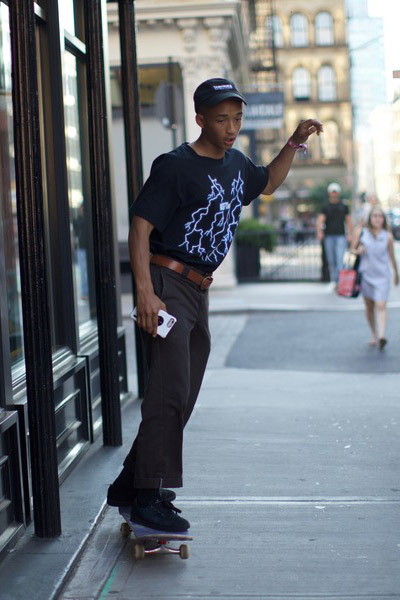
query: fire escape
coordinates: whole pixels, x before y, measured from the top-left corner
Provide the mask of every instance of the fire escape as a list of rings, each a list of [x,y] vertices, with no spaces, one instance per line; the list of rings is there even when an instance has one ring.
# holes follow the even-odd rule
[[[249,4],[251,31],[250,42],[250,67],[253,74],[253,86],[251,91],[258,92],[273,92],[282,90],[282,85],[279,80],[279,75],[276,57],[275,6],[275,0],[252,0]],[[251,133],[251,146],[253,150],[253,159],[259,163],[267,163],[278,153],[283,144],[284,134],[283,129],[264,129]]]
[[[275,34],[275,22],[274,17],[275,13],[274,0],[253,0],[250,4],[251,21],[253,26],[250,43],[251,53],[251,69],[254,74],[254,80],[256,91],[274,91],[279,89],[279,81],[276,57]]]

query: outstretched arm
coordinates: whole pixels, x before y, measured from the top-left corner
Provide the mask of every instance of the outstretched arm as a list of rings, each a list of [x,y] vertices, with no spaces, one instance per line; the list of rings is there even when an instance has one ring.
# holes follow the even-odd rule
[[[269,178],[268,183],[262,194],[270,195],[281,185],[286,178],[294,158],[297,148],[292,147],[287,143],[268,166],[269,170]],[[298,147],[300,144],[304,144],[313,133],[320,134],[323,130],[323,124],[315,119],[302,120],[289,140],[293,145]]]
[[[158,319],[158,313],[160,309],[166,310],[166,306],[154,292],[153,286],[150,273],[150,249],[149,238],[150,234],[153,229],[153,225],[141,217],[134,216],[132,220],[129,235],[129,248],[131,265],[135,281],[137,309],[137,322],[138,326],[154,337],[157,335]]]
[[[393,269],[394,273],[394,284],[396,287],[399,283],[399,277],[397,265],[395,256],[394,252],[394,248],[393,235],[389,234],[388,250]]]

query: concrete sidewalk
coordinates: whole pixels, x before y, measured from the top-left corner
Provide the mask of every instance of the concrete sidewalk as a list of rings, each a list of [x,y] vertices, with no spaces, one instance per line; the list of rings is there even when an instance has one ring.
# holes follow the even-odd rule
[[[0,596],[2,600],[59,598],[73,600],[94,598],[140,599],[216,599],[251,600],[287,598],[314,600],[323,598],[377,600],[400,598],[400,492],[399,477],[400,374],[392,368],[400,353],[399,316],[400,296],[398,288],[392,291],[389,318],[393,334],[383,354],[365,347],[367,332],[361,299],[339,299],[326,284],[257,284],[239,286],[233,290],[213,290],[210,296],[213,349],[199,401],[185,434],[185,485],[176,502],[191,523],[192,555],[188,562],[172,557],[148,559],[134,563],[131,541],[120,538],[117,510],[104,508],[105,490],[119,468],[138,426],[140,405],[136,400],[123,410],[124,442],[123,448],[102,448],[100,439],[61,487],[63,534],[57,541],[36,540],[31,526],[14,551],[0,564]],[[300,342],[307,329],[307,319],[315,325],[305,342],[311,354],[305,362]],[[282,327],[290,318],[292,345],[282,345]],[[347,338],[334,335],[340,317]],[[128,316],[132,298],[123,297],[123,314]],[[335,364],[335,355],[344,359],[327,370],[323,355]],[[359,367],[352,373],[351,364],[356,355]],[[132,323],[124,320],[128,332]]]
[[[364,303],[362,298],[346,298],[340,297],[335,293],[333,285],[329,283],[252,283],[238,285],[232,288],[221,288],[210,286],[210,314],[245,313],[276,310],[296,311],[300,310],[311,311],[339,311],[364,310]],[[400,286],[392,287],[388,304],[389,308],[400,308]],[[132,296],[125,293],[122,297],[122,313],[124,317],[128,318],[132,309]]]
[[[390,353],[400,356],[398,310],[392,306],[389,316],[393,334],[387,354],[371,354],[365,343],[366,331],[362,301],[337,298],[327,285],[240,286],[237,290],[214,290],[210,297],[213,350],[198,404],[185,434],[185,485],[176,502],[191,523],[192,555],[188,562],[172,557],[155,557],[134,563],[131,540],[123,540],[119,533],[120,518],[115,510],[108,509],[59,600],[91,598],[217,600],[305,599],[378,600],[400,598],[400,489],[398,481],[400,405],[398,401],[399,373],[394,371]],[[314,350],[305,366],[294,342],[305,318],[315,323],[314,339],[301,338]],[[328,355],[328,371],[320,359],[336,345],[337,355],[348,353],[347,363],[357,354],[359,370],[346,369],[346,358],[335,371],[333,354]],[[280,322],[286,324],[294,306],[301,306],[289,321],[293,347],[281,352]],[[342,322],[347,337],[334,336],[336,325]],[[279,369],[268,364],[275,351],[279,357]],[[355,305],[361,312],[353,317]]]
[[[249,312],[279,310],[294,311],[337,311],[364,310],[364,303],[362,297],[354,298],[344,298],[337,295],[334,290],[334,286],[330,283],[256,283],[254,284],[241,284],[232,289],[213,289],[210,294],[210,311],[214,314],[232,312]],[[388,304],[389,308],[400,308],[400,287],[392,287]]]
[[[382,383],[370,376],[298,373],[269,372],[237,369],[222,369],[208,374],[198,407],[186,432],[185,455],[185,488],[177,503],[191,523],[192,555],[188,562],[175,557],[153,557],[134,563],[132,541],[122,539],[119,533],[120,520],[115,509],[108,510],[79,563],[77,570],[61,596],[62,600],[94,598],[141,599],[260,600],[295,599],[386,600],[400,597],[400,560],[398,464],[398,416],[398,376],[388,376],[385,383],[393,392],[381,394]],[[354,389],[365,389],[362,396],[354,396]]]

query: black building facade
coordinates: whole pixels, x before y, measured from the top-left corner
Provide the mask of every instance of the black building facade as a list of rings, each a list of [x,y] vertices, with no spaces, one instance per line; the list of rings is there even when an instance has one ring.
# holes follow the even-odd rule
[[[110,103],[108,97],[106,52],[104,43],[106,27],[106,0],[0,0],[0,404],[0,553],[13,544],[28,522],[34,520],[36,536],[51,537],[61,534],[59,485],[95,439],[102,434],[104,445],[121,445],[121,404],[129,395],[127,383],[125,337],[120,310],[117,242],[114,232],[114,203],[111,191],[109,151]],[[133,0],[120,0],[122,74],[128,87],[124,101],[129,191],[134,195],[141,184]]]

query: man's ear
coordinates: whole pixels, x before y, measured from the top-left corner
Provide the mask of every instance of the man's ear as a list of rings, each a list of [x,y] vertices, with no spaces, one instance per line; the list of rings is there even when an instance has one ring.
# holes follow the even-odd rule
[[[204,116],[201,114],[197,113],[195,117],[196,122],[198,126],[202,129],[203,129],[204,125]]]

